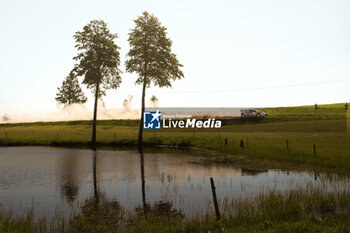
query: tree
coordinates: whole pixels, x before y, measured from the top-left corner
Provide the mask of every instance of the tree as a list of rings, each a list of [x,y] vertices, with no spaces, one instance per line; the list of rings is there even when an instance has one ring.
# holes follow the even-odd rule
[[[150,98],[150,105],[153,107],[158,107],[158,102],[159,102],[158,98],[154,95],[151,95],[153,96]]]
[[[80,87],[78,80],[75,74],[71,71],[64,81],[63,80],[61,88],[58,88],[58,92],[56,95],[57,97],[55,98],[57,102],[61,104],[68,105],[76,103],[84,103],[88,100],[87,99],[84,95],[83,91]]]
[[[167,36],[166,28],[162,26],[158,19],[153,15],[152,15],[147,12],[143,12],[141,16],[134,20],[135,26],[130,32],[128,41],[131,48],[127,55],[126,67],[126,71],[131,73],[135,72],[139,76],[135,83],[136,84],[142,84],[142,96],[141,117],[139,130],[138,143],[139,149],[142,148],[143,126],[143,114],[145,107],[145,101],[146,87],[150,87],[151,81],[155,86],[164,87],[171,87],[171,80],[181,79],[184,75],[180,68],[182,66],[177,59],[175,54],[171,52],[172,41]]]
[[[72,59],[79,61],[76,65],[74,69],[78,76],[84,76],[83,83],[87,85],[87,87],[91,89],[95,96],[94,106],[93,121],[91,145],[94,149],[96,140],[96,129],[97,107],[98,98],[100,98],[105,94],[105,90],[110,89],[115,89],[119,87],[121,82],[120,71],[118,67],[120,64],[120,56],[119,51],[120,47],[115,44],[113,40],[117,38],[117,34],[112,34],[107,27],[107,24],[101,20],[92,20],[90,23],[83,27],[83,31],[79,31],[75,33],[74,37],[76,44],[75,46],[79,52],[77,56]]]

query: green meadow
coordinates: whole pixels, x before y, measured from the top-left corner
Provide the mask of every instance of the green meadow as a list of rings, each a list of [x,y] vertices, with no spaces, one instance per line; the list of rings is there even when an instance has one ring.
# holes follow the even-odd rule
[[[144,141],[147,148],[160,145],[181,148],[198,148],[203,149],[210,162],[222,162],[236,164],[244,164],[248,166],[260,166],[264,164],[272,168],[276,167],[301,168],[312,168],[347,173],[350,169],[350,136],[348,128],[349,115],[342,104],[334,104],[330,105],[320,105],[318,111],[312,106],[274,108],[259,109],[268,113],[268,117],[259,120],[255,119],[245,120],[238,118],[222,119],[223,125],[221,129],[176,129],[144,130]],[[0,146],[40,145],[67,146],[88,146],[91,138],[91,121],[68,121],[66,122],[46,122],[7,124],[0,125]],[[97,126],[97,145],[101,147],[130,147],[137,145],[137,137],[139,120],[99,120]]]

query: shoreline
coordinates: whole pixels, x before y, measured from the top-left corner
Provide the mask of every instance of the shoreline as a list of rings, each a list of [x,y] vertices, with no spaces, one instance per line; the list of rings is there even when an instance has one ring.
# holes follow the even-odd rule
[[[277,157],[267,157],[263,155],[258,155],[248,148],[229,148],[225,145],[217,145],[214,147],[209,144],[198,143],[198,141],[211,141],[210,137],[203,137],[196,139],[189,137],[171,137],[163,138],[158,136],[157,138],[147,138],[148,140],[144,142],[144,151],[160,151],[166,149],[174,151],[179,151],[183,152],[185,150],[192,154],[198,154],[204,156],[203,163],[219,163],[237,166],[246,166],[250,168],[258,169],[262,167],[269,169],[292,170],[301,171],[310,170],[319,172],[332,173],[343,175],[350,175],[350,171],[347,167],[347,164],[342,164],[345,166],[330,166],[326,164],[316,163],[317,159],[310,155],[311,160],[293,160],[299,155],[287,150],[287,156],[278,155]],[[47,140],[46,141],[26,140],[0,139],[0,148],[11,147],[45,147],[45,146],[57,148],[91,149],[90,141]],[[117,139],[119,140],[109,142],[99,141],[96,142],[96,149],[109,150],[129,150],[127,149],[137,150],[137,139]]]

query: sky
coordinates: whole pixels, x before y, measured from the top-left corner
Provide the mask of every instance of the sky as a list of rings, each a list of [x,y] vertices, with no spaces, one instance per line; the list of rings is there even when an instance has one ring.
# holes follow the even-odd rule
[[[116,90],[109,90],[103,100],[107,108],[121,108],[126,97],[133,95],[133,108],[139,108],[141,100],[141,86],[134,85],[137,75],[126,73],[124,64],[129,47],[127,40],[130,29],[134,27],[134,21],[144,10],[154,14],[167,29],[168,36],[173,42],[172,50],[183,65],[184,79],[175,81],[172,88],[157,88],[153,86],[147,90],[147,99],[154,95],[158,98],[160,107],[260,107],[291,106],[328,103],[350,102],[350,13],[350,0],[292,0],[288,1],[272,0],[249,0],[241,1],[229,0],[207,1],[185,0],[173,1],[163,0],[93,1],[85,0],[37,1],[2,0],[0,4],[0,81],[0,116],[5,114],[52,111],[58,108],[55,101],[57,89],[75,64],[73,58],[77,53],[72,35],[93,19],[103,19],[112,33],[117,33],[118,37],[115,41],[120,48],[122,77],[122,85]],[[88,98],[86,108],[93,109],[93,97],[90,90],[81,85]]]

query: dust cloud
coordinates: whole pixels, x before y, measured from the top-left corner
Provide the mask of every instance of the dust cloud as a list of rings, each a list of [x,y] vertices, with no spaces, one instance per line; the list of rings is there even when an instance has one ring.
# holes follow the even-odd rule
[[[11,123],[34,122],[62,121],[90,120],[92,120],[93,114],[93,110],[88,109],[82,104],[73,104],[65,106],[57,106],[57,109],[55,111],[40,113],[35,112],[17,113],[16,114],[6,113],[0,116],[0,123]],[[128,98],[127,103],[124,102],[123,108],[106,108],[101,100],[98,101],[98,106],[97,119],[101,120],[114,119],[139,119],[140,115],[140,110],[132,109],[131,104],[132,98]]]

